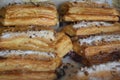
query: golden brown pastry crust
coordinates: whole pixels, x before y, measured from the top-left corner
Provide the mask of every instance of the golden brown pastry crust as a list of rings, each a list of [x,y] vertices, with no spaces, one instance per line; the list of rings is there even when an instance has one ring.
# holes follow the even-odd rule
[[[84,64],[86,65],[91,65],[105,63],[111,61],[118,60],[120,57],[119,52],[120,54],[120,45],[119,36],[118,38],[119,34],[118,33],[118,37],[117,35],[116,33],[116,38],[115,35],[113,35],[114,37],[110,36],[112,37],[106,38],[108,37],[102,38],[102,36],[89,38],[88,40],[88,38],[86,39],[84,38],[79,40],[79,42],[75,41],[73,43],[73,48],[76,53],[86,59],[81,62],[88,61],[88,62]],[[110,35],[105,35],[108,36]],[[83,43],[82,41],[83,39]],[[92,40],[94,41],[91,41]]]
[[[71,25],[65,26],[62,30],[62,32],[64,32],[69,35],[72,36],[78,36],[83,37],[92,35],[101,34],[101,33],[104,34],[102,33],[106,34],[111,33],[115,33],[120,31],[120,26],[119,28],[120,24],[118,23],[114,23],[113,25],[109,26],[103,26],[105,25],[97,26],[91,26],[90,28],[90,26],[76,29],[72,27],[75,25]]]
[[[62,32],[63,32],[70,36],[75,36],[76,35],[76,31],[73,27],[73,25],[68,25],[62,28]]]
[[[24,80],[52,80],[56,79],[57,76],[56,75],[54,72],[24,72],[24,71],[21,73],[16,72],[12,73],[0,73],[0,79],[3,80],[19,80],[17,79]]]
[[[94,27],[86,28],[82,28],[77,30],[76,35],[81,36],[87,36],[92,35],[99,34],[103,33],[101,34],[106,33],[115,33],[120,31],[120,27],[118,26],[112,25],[114,26],[106,27],[103,26],[99,27]]]
[[[87,47],[85,50],[85,56],[89,56],[87,57],[92,56],[93,56],[100,53],[105,53],[105,54],[114,52],[115,51],[119,51],[120,49],[120,43],[118,42],[115,43],[117,44],[112,43],[111,45],[111,43],[106,45],[94,46]]]
[[[63,18],[63,20],[68,22],[79,21],[84,21],[82,20],[88,21],[92,21],[90,20],[95,21],[119,21],[119,17],[115,16],[111,16],[107,15],[108,16],[100,15],[82,15],[72,14],[68,14],[70,15],[65,15]]]
[[[61,62],[60,58],[57,57],[55,58],[54,59],[49,61],[39,60],[31,60],[17,59],[1,59],[0,62],[0,72],[5,71],[19,70],[30,71],[53,71],[57,69],[55,68],[58,68],[60,66]]]
[[[62,20],[65,21],[69,22],[80,21],[84,20],[87,21],[92,21],[90,20],[95,21],[119,21],[118,14],[119,16],[119,13],[116,9],[110,8],[108,4],[105,3],[104,5],[104,3],[100,4],[96,3],[92,2],[94,3],[88,2],[66,2],[62,4],[60,8],[60,12]]]
[[[13,26],[18,25],[16,26],[23,25],[30,25],[43,26],[53,26],[57,24],[58,20],[56,18],[52,19],[47,18],[43,17],[38,17],[40,18],[22,18],[14,19],[16,18],[8,19],[4,19],[2,20],[2,24],[5,26]],[[47,24],[46,25],[46,23],[47,23]]]
[[[111,6],[105,3],[101,4],[93,2],[73,2],[67,1],[69,2],[64,2],[60,7],[60,14],[63,15],[67,13],[65,12],[67,12],[69,8],[76,7],[90,8],[103,8],[101,7],[105,8],[109,8]]]
[[[35,4],[36,3],[32,4],[34,3],[28,4],[18,4],[10,5],[5,8],[1,9],[2,14],[1,12],[2,17],[3,17],[1,21],[4,26],[8,26],[23,25],[31,25],[46,26],[52,26],[56,25],[58,21],[57,16],[58,18],[57,10],[55,5],[47,2],[42,2]]]
[[[45,41],[40,41],[40,39],[32,39],[24,37],[20,37],[18,38],[14,38],[7,40],[1,41],[0,44],[0,46],[1,44],[0,49],[9,50],[32,50],[35,51],[33,50],[38,51],[52,52],[54,51],[54,50],[53,46],[48,44],[49,43],[43,42]]]
[[[54,42],[50,40],[52,39],[48,39],[43,37],[43,38],[38,36],[32,37],[33,35],[33,33],[35,34],[37,34],[33,32],[32,32],[33,30],[37,32],[44,31],[52,32],[54,36],[56,35],[54,30],[49,28],[40,27],[28,26],[18,26],[14,27],[4,27],[0,29],[1,36],[0,38],[0,42],[1,46],[0,47],[1,51],[3,49],[7,50],[5,49],[12,50],[31,50],[42,51],[51,52],[49,51],[53,52],[54,50],[52,45],[50,45],[50,43]],[[2,38],[2,34],[8,33],[7,34],[10,32],[11,33],[15,33],[10,36],[6,38]],[[28,32],[31,31],[32,35],[31,33],[31,36],[25,32]],[[18,34],[17,36],[13,36],[17,34]]]
[[[58,33],[56,42],[54,43],[55,45],[55,52],[58,53],[58,56],[61,57],[65,56],[67,53],[73,50],[73,47],[71,39],[66,35],[63,33]]]
[[[69,8],[68,12],[65,14],[74,14],[78,15],[76,14],[81,15],[104,15],[102,16],[106,15],[113,16],[116,16],[114,15],[119,16],[119,13],[116,9],[112,8],[84,8],[76,7],[73,7]],[[88,13],[88,11],[89,11],[89,12]]]
[[[1,35],[2,33],[6,33],[12,31],[12,33],[16,33],[14,32],[18,33],[15,31],[20,31],[21,33],[26,31],[27,30],[34,30],[34,29],[36,30],[37,29],[39,32],[39,30],[43,31],[41,30],[45,31],[44,30],[53,32],[54,34],[53,36],[56,38],[53,40],[44,38],[44,37],[42,38],[38,36],[39,37],[33,37],[33,38],[26,35],[27,34],[15,36],[8,38],[2,38],[1,36],[0,43],[0,49],[3,50],[29,50],[38,51],[49,52],[53,52],[57,53],[59,57],[61,57],[65,56],[68,52],[72,50],[72,43],[69,37],[63,33],[55,33],[55,31],[51,29],[47,28],[37,28],[36,29],[33,27],[34,28],[24,27],[23,28],[21,27],[10,28],[12,27],[8,28],[10,27],[6,28],[1,28],[0,31]],[[63,47],[64,46],[66,47]]]

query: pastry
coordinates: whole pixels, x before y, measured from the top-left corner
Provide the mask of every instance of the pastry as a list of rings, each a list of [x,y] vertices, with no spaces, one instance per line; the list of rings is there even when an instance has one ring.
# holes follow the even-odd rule
[[[88,62],[89,63],[86,63],[91,65],[105,63],[111,61],[118,60],[120,57],[120,53],[119,55],[120,51],[120,35],[118,34],[111,34],[107,35],[104,35],[92,36],[85,38],[82,39],[82,38],[77,41],[79,42],[73,42],[74,48],[73,48],[76,53],[85,58]]]
[[[70,36],[75,36],[84,37],[92,35],[101,34],[102,34],[105,33],[103,34],[107,33],[105,34],[110,33],[115,33],[120,31],[120,26],[119,28],[120,24],[119,23],[115,23],[103,22],[102,21],[98,22],[99,21],[87,22],[84,21],[80,22],[76,24],[70,25],[66,25],[68,26],[63,27],[62,31],[64,32]]]
[[[4,28],[4,27],[0,29],[1,33],[0,42],[0,49],[3,50],[27,50],[40,51],[49,52],[53,52],[57,53],[59,57],[61,57],[65,56],[68,52],[72,50],[72,43],[69,37],[63,33],[56,33],[54,30],[43,28],[44,29],[40,28],[39,27],[37,31],[33,31],[31,30],[36,28],[33,27],[30,29],[26,27],[27,28],[18,27],[10,28],[12,27]]]
[[[18,50],[20,51],[10,50],[12,51],[0,51],[0,53],[4,53],[0,55],[0,72],[7,71],[17,70],[32,71],[53,71],[57,69],[61,63],[61,59],[53,54],[51,53],[42,52],[28,51],[22,51]]]
[[[110,8],[110,6],[106,4],[100,4],[92,2],[91,3],[89,2],[65,2],[67,3],[63,3],[60,8],[60,10],[63,10],[60,12],[62,20],[66,22],[70,22],[81,21],[85,20],[86,21],[119,21],[119,17],[117,16],[119,16],[119,12],[115,9],[114,8]]]
[[[5,26],[9,26],[24,25],[30,25],[45,26],[53,26],[57,24],[58,23],[57,14],[58,16],[56,7],[53,3],[47,2],[41,2],[39,3],[33,3],[21,4],[17,4],[9,5],[4,8],[3,8],[0,10],[1,14],[0,13],[1,17],[1,20],[0,18],[1,23]]]

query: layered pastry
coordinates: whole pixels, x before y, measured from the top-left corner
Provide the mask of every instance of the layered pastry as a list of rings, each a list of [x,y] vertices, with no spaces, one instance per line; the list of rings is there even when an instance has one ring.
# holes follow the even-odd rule
[[[94,3],[90,2],[67,2],[63,4],[62,4],[60,8],[62,9],[59,9],[63,11],[60,11],[61,17],[63,21],[69,22],[82,21],[82,20],[89,21],[119,21],[119,17],[117,16],[119,16],[119,12],[114,8],[109,8],[111,7],[107,4],[105,4],[101,3],[103,4],[92,2]]]
[[[1,72],[5,71],[16,70],[33,71],[53,71],[60,66],[61,62],[61,58],[67,54],[68,52],[72,50],[72,43],[69,37],[63,33],[57,33],[52,29],[41,27],[43,28],[39,27],[32,26],[26,27],[22,27],[24,28],[17,26],[19,27],[4,27],[0,29],[1,36],[0,37],[0,70]]]
[[[55,80],[57,78],[55,73],[53,72],[23,72],[25,73],[21,72],[8,72],[6,73],[5,71],[4,73],[0,73],[0,79],[3,80],[19,80],[17,79],[24,80]]]
[[[0,51],[0,72],[13,70],[17,70],[32,71],[53,71],[57,69],[55,68],[58,68],[61,63],[61,59],[58,57],[53,54],[55,53],[52,53],[48,52],[50,53],[45,52],[35,51],[29,51],[31,50],[27,51],[13,50],[5,50],[7,51],[3,50],[5,51]]]
[[[120,24],[118,23],[114,23],[99,21],[100,22],[96,21],[89,22],[85,21],[82,21],[76,24],[73,24],[65,26],[62,30],[64,32],[70,36],[75,36],[84,37],[92,35],[101,34],[105,33],[104,34],[108,33],[106,34],[111,33],[115,33],[120,31]]]
[[[81,56],[86,60],[87,60],[87,64],[91,65],[105,63],[111,61],[117,60],[120,59],[120,34],[107,34],[105,35],[100,35],[92,36],[85,38],[80,38],[78,41],[77,43],[77,41],[73,42],[74,47],[74,51]]]
[[[48,29],[41,27],[43,28],[36,28],[32,26],[29,27],[32,27],[28,29],[26,26],[26,28],[18,27],[13,28],[13,27],[4,28],[4,27],[0,29],[1,33],[0,42],[0,49],[3,50],[31,50],[38,51],[53,52],[57,53],[58,56],[61,57],[65,56],[68,52],[72,50],[72,43],[69,37],[63,33],[57,33],[53,30],[52,29]],[[35,29],[34,30],[34,31],[31,30]]]
[[[5,26],[9,26],[24,25],[30,25],[45,26],[53,26],[57,24],[58,22],[58,15],[56,7],[53,3],[49,2],[40,2],[38,3],[33,3],[21,4],[17,4],[9,5],[4,8],[1,8],[0,13],[0,22]]]

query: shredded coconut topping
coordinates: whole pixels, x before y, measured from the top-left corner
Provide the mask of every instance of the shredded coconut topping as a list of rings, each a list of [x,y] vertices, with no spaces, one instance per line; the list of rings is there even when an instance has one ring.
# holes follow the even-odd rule
[[[28,51],[14,50],[7,50],[3,51],[0,51],[0,56],[2,57],[6,57],[10,55],[24,55],[22,56],[27,55],[28,55],[32,54],[40,56],[45,56],[50,58],[54,58],[56,56],[54,54],[50,52],[46,52],[34,51]]]
[[[120,62],[109,62],[109,63],[97,65],[95,67],[95,65],[89,68],[85,67],[86,68],[82,68],[80,69],[82,70],[78,71],[77,76],[85,76],[84,72],[86,71],[89,75],[93,73],[96,73],[102,71],[113,71],[111,70],[115,69],[115,71],[120,71]]]
[[[104,22],[96,22],[98,21],[91,22],[87,22],[83,21],[77,24],[73,25],[73,28],[77,29],[80,28],[84,28],[88,27],[99,26],[97,27],[102,26],[108,27],[114,25],[112,23]]]
[[[113,41],[120,41],[120,34],[115,35],[115,34],[111,35],[101,35],[95,36],[91,36],[87,38],[81,39],[79,39],[80,45],[86,44],[90,45],[94,45],[92,44],[99,41],[104,41],[108,42]]]
[[[45,30],[41,30],[43,31],[34,31],[20,32],[7,32],[2,34],[1,38],[6,38],[4,39],[16,37],[19,36],[26,36],[32,38],[38,37],[48,39],[54,40],[55,39],[54,32]]]

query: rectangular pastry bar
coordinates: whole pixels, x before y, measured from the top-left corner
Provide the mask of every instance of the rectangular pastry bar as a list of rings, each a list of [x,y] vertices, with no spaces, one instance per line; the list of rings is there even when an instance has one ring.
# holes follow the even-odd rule
[[[3,7],[0,11],[1,13],[0,15],[2,16],[0,21],[1,21],[4,26],[8,26],[23,25],[31,25],[46,26],[53,26],[57,24],[58,20],[57,17],[58,19],[58,15],[56,7],[53,3],[47,2],[41,2],[39,3],[33,3],[21,4],[17,4],[9,5],[4,8]]]
[[[5,50],[7,51],[3,50],[5,51],[0,51],[0,72],[5,71],[19,70],[30,71],[53,71],[57,69],[55,68],[58,68],[61,63],[61,59],[58,57],[53,53],[44,52],[36,51],[28,51],[12,50]]]
[[[105,35],[91,36],[87,38],[79,39],[79,43],[74,43],[74,49],[76,52],[77,53],[83,57],[89,62],[87,63],[91,65],[105,63],[111,61],[118,60],[120,57],[120,35],[118,34],[113,34],[111,35]]]
[[[103,34],[107,33],[105,34],[110,33],[115,33],[120,31],[120,24],[119,23],[115,23],[103,22],[102,21],[98,22],[99,21],[87,22],[83,21],[81,22],[80,22],[76,24],[65,26],[62,30],[62,31],[71,36],[75,36],[84,37],[92,35],[101,34],[105,33]]]
[[[65,2],[67,3],[63,3],[61,6],[61,9],[59,9],[63,11],[60,12],[62,20],[68,22],[83,21],[81,20],[90,21],[119,21],[119,13],[116,9],[108,7],[107,3],[106,5],[102,3],[102,4],[95,3],[83,2]]]
[[[26,28],[15,27],[13,28],[2,28],[0,29],[1,33],[0,40],[0,49],[3,50],[31,50],[38,51],[49,52],[53,52],[57,53],[59,57],[61,57],[65,56],[68,52],[72,50],[72,43],[69,37],[63,33],[57,33],[53,30],[44,28],[40,28],[40,26],[36,31],[32,31],[36,28],[33,27],[30,29],[26,27]]]

